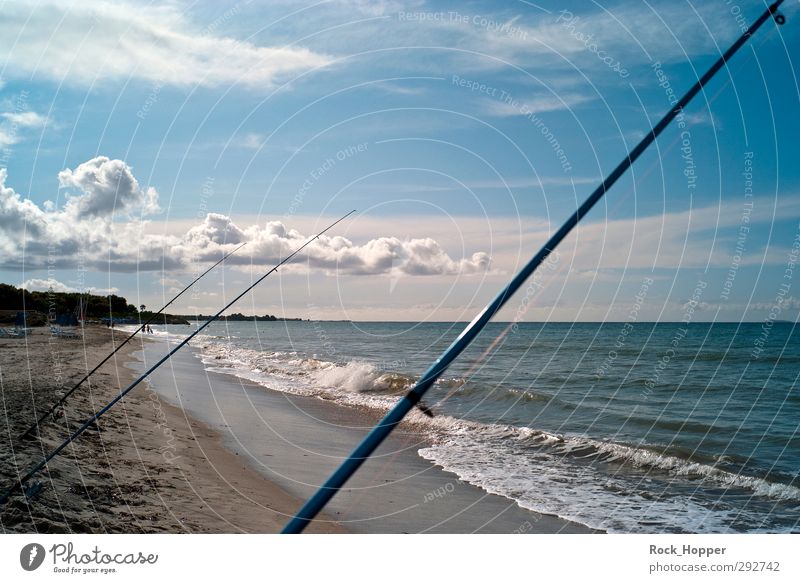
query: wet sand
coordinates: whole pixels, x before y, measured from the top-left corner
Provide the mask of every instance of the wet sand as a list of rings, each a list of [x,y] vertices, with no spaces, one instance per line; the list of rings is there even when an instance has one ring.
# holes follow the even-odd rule
[[[151,378],[151,389],[167,401],[179,405],[180,410],[204,422],[222,435],[223,443],[248,465],[295,497],[305,501],[362,438],[378,418],[375,412],[342,406],[316,398],[303,397],[275,391],[228,374],[206,371],[193,349],[180,352]],[[419,456],[416,451],[428,444],[416,427],[403,423],[363,466],[344,490],[338,493],[327,507],[328,517],[314,521],[314,526],[326,525],[332,518],[349,531],[367,533],[472,533],[590,533],[592,529],[552,516],[539,514],[522,508],[508,498],[491,494],[464,482]],[[164,338],[146,343],[138,357],[151,364],[170,348]],[[286,507],[292,511],[300,506]]]
[[[321,400],[277,392],[226,374],[207,372],[193,351],[185,348],[131,393],[30,482],[41,481],[43,490],[30,501],[18,493],[0,511],[0,527],[4,532],[93,533],[191,532],[196,533],[277,532],[377,419],[375,412],[344,407]],[[403,425],[362,468],[345,490],[336,495],[324,515],[312,524],[308,532],[418,533],[422,532],[583,533],[592,531],[580,525],[520,508],[512,501],[467,484],[416,455],[428,443],[412,425]],[[84,339],[55,339],[39,328],[26,339],[0,339],[0,383],[4,424],[0,444],[0,478],[4,486],[32,465],[135,378],[135,372],[160,357],[171,347],[163,340],[139,338],[123,349],[68,400],[62,416],[41,426],[42,439],[16,439],[35,419],[34,410],[43,410],[112,350],[112,331],[102,327],[87,327]],[[113,341],[120,342],[126,335],[117,330]]]
[[[0,529],[4,532],[83,533],[130,533],[183,532],[198,533],[277,532],[286,520],[286,510],[298,507],[301,500],[243,463],[242,457],[222,445],[220,434],[171,405],[143,383],[50,463],[48,468],[29,483],[42,482],[42,491],[30,500],[17,493],[0,511]],[[36,328],[26,339],[0,339],[0,412],[3,422],[0,443],[0,483],[5,491],[18,473],[26,470],[135,378],[130,368],[124,365],[143,344],[137,339],[124,348],[67,401],[63,416],[42,425],[40,440],[16,438],[36,419],[34,411],[43,411],[113,349],[111,331],[101,326],[88,326],[83,339],[52,338],[46,329]],[[345,529],[330,518],[312,526],[311,532],[341,532]],[[127,335],[119,331],[112,334],[117,343]]]

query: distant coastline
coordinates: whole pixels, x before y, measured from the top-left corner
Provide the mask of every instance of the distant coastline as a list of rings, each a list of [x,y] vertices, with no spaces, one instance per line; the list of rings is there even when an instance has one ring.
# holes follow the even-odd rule
[[[68,315],[76,325],[80,321],[91,323],[138,324],[148,320],[155,314],[144,305],[136,306],[123,297],[115,294],[102,295],[74,292],[59,292],[52,289],[45,291],[31,291],[0,282],[0,324],[22,323],[26,326],[44,326]],[[162,313],[153,321],[158,324],[188,325],[192,322],[210,320],[211,315],[196,314],[186,315]],[[236,313],[218,318],[223,321],[310,321],[299,317],[287,318],[268,314],[248,316],[241,313]]]
[[[302,318],[291,318],[279,317],[272,315],[266,314],[262,316],[254,315],[249,316],[241,313],[236,313],[226,316],[220,316],[218,319],[222,321],[309,321]],[[212,318],[212,315],[196,314],[198,315],[179,315],[174,317],[186,319],[188,321],[206,321]]]
[[[14,324],[20,312],[25,313],[25,326],[43,326],[63,315],[75,315],[78,319],[82,318],[88,323],[138,324],[149,319],[154,314],[144,306],[135,306],[125,298],[116,294],[100,295],[74,292],[40,291],[30,291],[0,282],[0,324]],[[221,316],[218,320],[232,322],[250,321],[265,322],[328,322],[349,323],[353,322],[418,323],[408,320],[361,320],[339,319],[315,319],[299,317],[284,317],[267,314],[261,315],[249,315],[238,313]],[[157,315],[156,324],[182,325],[209,320],[213,315],[199,314],[173,314],[166,313]],[[519,322],[520,325],[598,325],[612,325],[624,323],[628,320],[608,320],[604,321],[535,321]],[[763,319],[740,321],[705,321],[699,319],[689,324],[752,324],[763,323]],[[681,320],[671,321],[652,321],[640,320],[639,325],[654,324],[661,325],[680,324]],[[469,321],[426,320],[427,323],[465,324]],[[797,325],[793,320],[774,320],[774,324]],[[514,324],[514,322],[505,320],[493,320],[495,324]]]

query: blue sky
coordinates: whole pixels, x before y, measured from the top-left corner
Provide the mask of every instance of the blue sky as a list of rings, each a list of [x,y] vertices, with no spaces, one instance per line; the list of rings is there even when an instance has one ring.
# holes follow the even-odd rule
[[[110,2],[4,2],[0,38],[0,166],[6,168],[0,211],[1,280],[33,288],[113,289],[139,303],[157,307],[196,272],[239,241],[251,241],[234,264],[208,278],[176,311],[209,313],[266,267],[332,218],[355,208],[357,216],[311,250],[309,259],[266,284],[239,307],[243,312],[377,320],[470,319],[669,107],[669,90],[680,96],[764,8],[763,2],[372,2],[343,0],[330,2],[157,2],[136,5]],[[627,320],[643,282],[651,280],[639,319],[680,320],[701,281],[696,320],[798,319],[800,282],[793,282],[800,221],[799,115],[797,2],[791,2],[784,27],[770,21],[685,112],[685,127],[671,126],[564,245],[555,264],[541,276],[523,313],[513,301],[502,319]]]

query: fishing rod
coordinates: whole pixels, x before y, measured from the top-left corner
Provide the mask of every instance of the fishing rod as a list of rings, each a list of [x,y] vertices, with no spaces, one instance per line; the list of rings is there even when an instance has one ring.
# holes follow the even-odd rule
[[[201,331],[221,316],[224,311],[228,309],[270,275],[293,258],[312,242],[341,222],[356,211],[352,210],[307,240],[297,249],[278,263],[222,308],[214,315],[183,340],[101,409],[93,415],[65,440],[48,454],[36,465],[23,476],[0,497],[0,505],[5,504],[13,493],[23,488],[25,483],[43,468],[69,444],[73,441],[125,396]]]
[[[315,517],[389,435],[453,361],[460,355],[491,319],[581,220],[672,121],[728,61],[770,17],[774,17],[777,24],[783,24],[786,18],[776,12],[783,0],[778,0],[771,5],[731,46],[689,90],[680,100],[628,154],[544,245],[485,308],[474,318],[453,342],[427,370],[416,384],[397,403],[369,433],[337,469],[286,525],[281,533],[288,534],[301,533]]]
[[[20,440],[25,438],[38,429],[40,425],[51,415],[86,381],[103,365],[109,360],[132,339],[137,334],[156,319],[158,316],[202,278],[232,255],[248,243],[244,242],[233,250],[226,254],[219,260],[201,274],[185,287],[166,304],[162,307],[128,336],[109,354],[79,381],[42,415],[23,433],[19,437]]]

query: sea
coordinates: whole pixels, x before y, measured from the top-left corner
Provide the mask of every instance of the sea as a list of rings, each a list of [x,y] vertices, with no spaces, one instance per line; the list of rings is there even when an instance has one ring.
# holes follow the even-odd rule
[[[800,331],[794,323],[606,323],[491,323],[428,393],[423,401],[434,413],[433,419],[415,411],[412,421],[430,440],[417,454],[483,490],[512,500],[531,511],[559,516],[594,528],[623,533],[663,533],[800,532],[800,390]],[[265,389],[321,398],[340,406],[388,410],[464,328],[465,323],[283,321],[269,322],[213,322],[191,344],[207,369],[251,380]],[[157,333],[177,340],[195,329],[184,326],[153,326]]]

